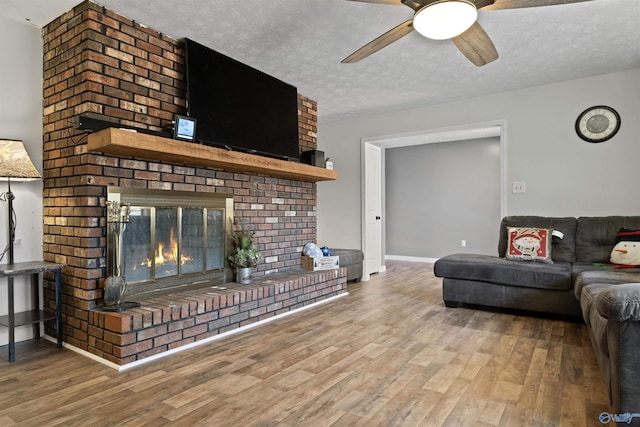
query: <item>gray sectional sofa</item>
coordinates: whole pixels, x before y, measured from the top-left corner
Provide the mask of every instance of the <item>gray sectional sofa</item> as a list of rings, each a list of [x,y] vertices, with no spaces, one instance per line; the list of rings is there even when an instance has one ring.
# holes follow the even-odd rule
[[[509,216],[501,221],[498,256],[463,254],[449,255],[439,259],[434,266],[435,275],[443,278],[443,298],[447,307],[457,307],[463,303],[581,317],[587,325],[597,360],[609,392],[613,411],[617,413],[640,413],[640,268],[616,269],[609,265],[609,256],[615,244],[618,231],[622,228],[640,230],[640,216],[626,216],[563,218],[528,216]],[[553,237],[551,251],[552,263],[506,260],[505,256],[507,249],[507,227],[531,227],[553,229],[561,232],[564,238]],[[630,425],[640,425],[640,417],[634,417]]]

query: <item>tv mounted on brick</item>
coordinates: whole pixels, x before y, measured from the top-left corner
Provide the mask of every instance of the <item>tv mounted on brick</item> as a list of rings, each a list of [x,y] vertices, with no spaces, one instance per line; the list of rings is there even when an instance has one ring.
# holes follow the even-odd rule
[[[298,160],[299,156],[297,91],[295,87],[189,39],[185,39],[186,57],[187,107],[189,116],[198,119],[195,138],[197,143],[291,160]]]

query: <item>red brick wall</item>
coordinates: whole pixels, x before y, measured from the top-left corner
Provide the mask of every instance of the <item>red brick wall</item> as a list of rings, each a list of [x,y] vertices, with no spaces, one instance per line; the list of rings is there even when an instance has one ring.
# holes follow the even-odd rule
[[[317,102],[298,94],[298,118],[299,136],[300,152],[317,149]]]
[[[44,260],[67,264],[63,272],[64,312],[63,317],[65,341],[87,350],[89,310],[100,304],[105,275],[106,231],[105,210],[106,186],[113,185],[154,189],[228,193],[234,196],[234,213],[257,231],[257,242],[265,258],[256,275],[299,267],[299,252],[304,243],[316,240],[316,184],[252,174],[168,164],[144,159],[109,156],[87,152],[87,134],[73,128],[72,120],[76,116],[89,111],[117,119],[123,124],[157,131],[172,120],[174,113],[185,113],[184,53],[180,42],[87,1],[43,28],[44,52]],[[299,95],[299,129],[301,150],[315,149],[317,127],[316,102]],[[47,304],[52,305],[53,284],[47,279],[45,295]]]

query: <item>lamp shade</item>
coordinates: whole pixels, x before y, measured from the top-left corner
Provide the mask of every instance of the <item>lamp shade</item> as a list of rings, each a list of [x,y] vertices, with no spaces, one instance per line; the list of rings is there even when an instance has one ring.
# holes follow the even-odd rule
[[[25,181],[37,179],[41,179],[42,176],[32,162],[22,142],[21,141],[0,139],[0,180]]]
[[[416,31],[428,38],[439,40],[450,39],[464,32],[473,25],[477,18],[477,9],[475,5],[468,1],[464,0],[448,0],[446,1],[437,1],[429,3],[417,11],[414,17],[413,24]]]

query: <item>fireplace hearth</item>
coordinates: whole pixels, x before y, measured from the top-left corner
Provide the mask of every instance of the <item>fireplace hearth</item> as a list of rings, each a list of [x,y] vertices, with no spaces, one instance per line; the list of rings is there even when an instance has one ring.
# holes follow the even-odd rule
[[[124,296],[127,300],[145,298],[179,288],[218,285],[231,281],[231,271],[226,265],[229,247],[228,238],[233,219],[233,197],[227,194],[205,193],[108,187],[108,201],[129,205],[129,221],[119,240],[113,230],[108,230],[107,251],[109,275],[114,275],[113,266],[120,265],[120,273],[126,284]],[[115,250],[119,242],[120,248]]]

